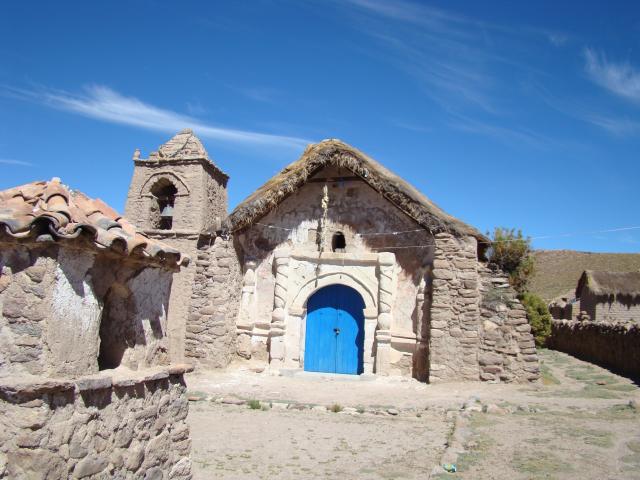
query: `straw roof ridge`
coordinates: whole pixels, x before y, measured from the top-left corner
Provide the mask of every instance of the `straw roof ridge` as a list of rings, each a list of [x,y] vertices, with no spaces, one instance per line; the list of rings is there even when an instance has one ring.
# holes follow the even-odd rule
[[[238,205],[228,217],[225,222],[227,228],[232,231],[239,231],[251,225],[277,206],[287,197],[305,184],[307,180],[324,167],[329,165],[347,168],[420,225],[434,234],[446,232],[459,236],[473,236],[484,243],[490,241],[476,229],[449,215],[410,184],[387,169],[379,163],[355,148],[339,140],[331,139],[308,146],[300,158],[286,167]]]
[[[55,177],[49,181],[38,181],[6,190],[0,192],[0,232],[18,239],[31,239],[61,241],[78,238],[81,234],[92,241],[93,247],[99,250],[107,250],[148,263],[162,265],[173,269],[188,264],[190,258],[183,255],[177,250],[143,234],[124,218],[100,199],[92,199],[80,192],[72,190]]]
[[[585,270],[582,275],[578,283],[576,290],[576,296],[579,296],[584,287],[588,287],[595,295],[619,295],[640,296],[640,271],[632,272],[597,271],[589,270]]]

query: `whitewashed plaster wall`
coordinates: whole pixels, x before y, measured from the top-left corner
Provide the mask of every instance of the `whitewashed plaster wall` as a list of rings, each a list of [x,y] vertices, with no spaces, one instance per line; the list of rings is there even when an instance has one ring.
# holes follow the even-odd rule
[[[389,308],[393,313],[390,320],[389,374],[412,375],[412,356],[426,339],[418,330],[417,316],[425,316],[418,308],[422,309],[424,296],[433,259],[433,236],[360,179],[328,183],[329,203],[326,228],[327,232],[324,255],[331,253],[331,238],[334,232],[344,233],[346,240],[345,254],[335,253],[336,262],[318,262],[312,259],[318,252],[318,230],[322,212],[321,203],[324,178],[348,175],[347,171],[329,168],[317,173],[314,182],[307,183],[254,225],[238,235],[238,243],[242,246],[244,262],[245,283],[238,322],[238,343],[240,356],[268,360],[268,343],[272,330],[277,270],[275,250],[289,250],[291,260],[287,268],[292,273],[287,281],[285,305],[295,307],[287,312],[285,330],[286,350],[299,352],[286,358],[287,364],[303,362],[298,356],[304,343],[304,313],[299,310],[313,292],[303,287],[318,276],[332,274],[330,283],[360,282],[364,291],[369,291],[377,306],[379,291],[377,266],[348,260],[371,255],[376,259],[378,253],[387,250],[395,255]],[[299,260],[306,255],[308,260]],[[420,354],[426,355],[424,348]]]

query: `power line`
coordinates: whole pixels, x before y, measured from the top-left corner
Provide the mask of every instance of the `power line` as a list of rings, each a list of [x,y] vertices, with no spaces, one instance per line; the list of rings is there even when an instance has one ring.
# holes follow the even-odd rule
[[[640,226],[629,226],[627,227],[620,227],[598,230],[571,232],[559,234],[544,235],[540,235],[528,237],[524,237],[520,239],[510,239],[490,241],[489,242],[478,240],[478,243],[490,245],[497,243],[505,243],[525,240],[539,240],[557,238],[562,238],[574,236],[590,235],[602,233],[610,233],[635,230],[640,230]],[[395,236],[405,234],[420,232],[431,233],[425,229],[414,229],[410,230],[385,232],[372,232],[356,233],[354,234],[361,237],[370,236]],[[293,231],[298,229],[282,227],[255,222],[255,225],[259,225],[266,228],[287,231]],[[433,246],[433,244],[417,245],[402,247],[382,247],[374,249],[389,248],[419,248]]]

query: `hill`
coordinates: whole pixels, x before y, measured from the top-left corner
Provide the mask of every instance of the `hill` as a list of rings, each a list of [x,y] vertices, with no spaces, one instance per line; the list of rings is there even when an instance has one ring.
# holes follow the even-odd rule
[[[568,292],[574,292],[579,278],[584,270],[617,271],[635,271],[640,270],[640,253],[599,253],[581,252],[569,250],[539,250],[534,253],[536,270],[529,289],[546,300],[549,301]]]

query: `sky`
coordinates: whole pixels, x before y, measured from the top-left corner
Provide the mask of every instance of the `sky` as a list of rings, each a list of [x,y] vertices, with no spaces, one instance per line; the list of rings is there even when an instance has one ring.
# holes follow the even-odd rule
[[[54,177],[92,197],[99,197],[122,212],[133,167],[132,154],[139,147],[143,158],[183,128],[191,127],[203,142],[214,162],[229,175],[229,202],[231,208],[301,154],[306,144],[337,137],[371,156],[414,185],[447,212],[487,233],[498,226],[521,229],[536,248],[612,252],[640,252],[640,3],[628,1],[547,1],[525,2],[332,0],[174,1],[53,2],[24,0],[0,5],[0,189]]]

